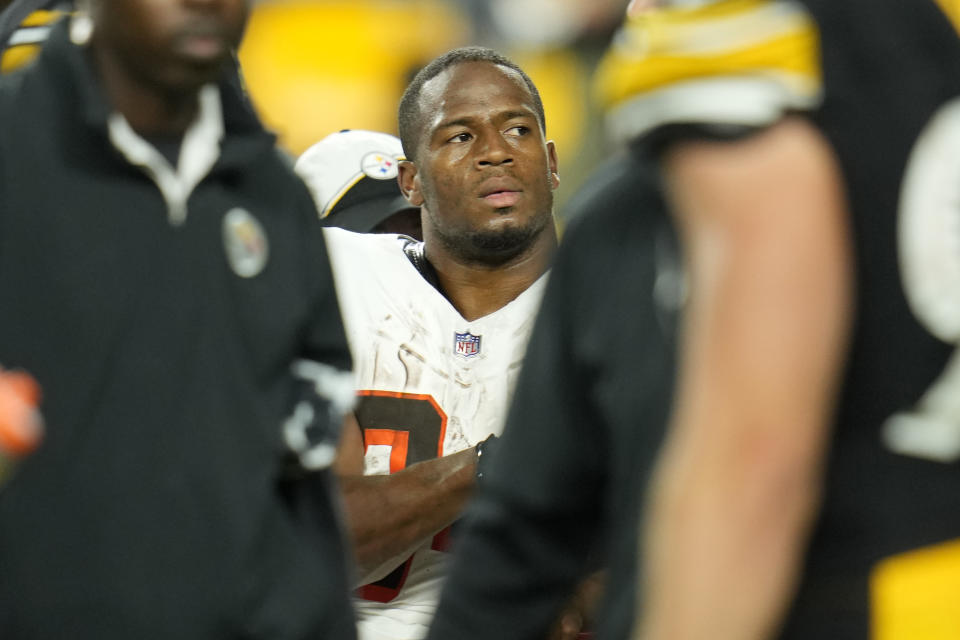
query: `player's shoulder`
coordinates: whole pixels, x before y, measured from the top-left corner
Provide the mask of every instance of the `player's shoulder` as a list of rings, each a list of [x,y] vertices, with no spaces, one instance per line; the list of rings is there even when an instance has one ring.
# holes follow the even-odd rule
[[[397,270],[397,265],[409,260],[404,253],[404,248],[415,241],[409,237],[396,234],[383,234],[359,233],[335,227],[324,227],[323,231],[325,243],[334,268],[348,268],[353,271],[367,272],[388,269]]]
[[[68,17],[75,5],[72,0],[21,0],[10,4],[0,14],[0,73],[7,73],[24,67],[35,59],[55,23]]]
[[[322,231],[327,242],[355,247],[365,251],[381,251],[389,253],[402,253],[405,246],[411,242],[417,242],[407,236],[396,234],[361,233],[337,227],[325,226]]]
[[[607,115],[609,128],[616,139],[630,139],[664,126],[690,124],[723,127],[762,127],[777,121],[785,112],[814,109],[820,100],[821,76],[817,25],[804,4],[791,0],[667,0],[629,16],[601,61],[596,77],[596,90]]]
[[[960,4],[954,0],[918,0],[909,3],[893,0],[659,0],[628,16],[597,69],[595,90],[606,115],[609,132],[616,140],[630,140],[654,132],[670,135],[692,128],[697,136],[735,136],[777,123],[785,114],[812,111],[841,94],[847,103],[865,81],[891,84],[898,74],[930,73],[929,67],[956,62],[956,29],[960,24]]]

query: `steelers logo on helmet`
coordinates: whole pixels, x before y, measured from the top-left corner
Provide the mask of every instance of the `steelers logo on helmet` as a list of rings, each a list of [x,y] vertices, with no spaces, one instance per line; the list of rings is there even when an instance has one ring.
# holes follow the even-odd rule
[[[361,161],[361,168],[364,174],[369,177],[380,180],[386,180],[395,179],[398,174],[398,160],[392,155],[387,153],[377,152],[372,152],[364,155]]]

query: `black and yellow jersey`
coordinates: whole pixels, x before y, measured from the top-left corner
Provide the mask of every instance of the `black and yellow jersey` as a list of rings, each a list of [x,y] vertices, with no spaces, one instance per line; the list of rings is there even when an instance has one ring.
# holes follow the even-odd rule
[[[786,638],[872,638],[876,640],[943,640],[960,637],[960,510],[955,508],[960,489],[960,229],[960,43],[957,33],[960,3],[953,0],[710,0],[697,2],[666,2],[630,17],[599,68],[596,85],[614,137],[629,141],[657,131],[657,144],[671,143],[671,128],[685,136],[709,134],[711,127],[737,126],[746,131],[775,123],[787,113],[804,113],[828,138],[840,163],[848,197],[857,271],[855,330],[833,432],[822,511],[812,539],[800,588],[782,636]]]
[[[761,126],[777,121],[784,111],[810,109],[820,103],[822,80],[818,61],[818,31],[808,12],[797,2],[761,0],[731,0],[695,4],[679,3],[633,15],[618,34],[596,72],[596,89],[612,135],[617,139],[628,139],[665,125],[679,124]]]
[[[19,68],[33,60],[46,40],[51,27],[54,23],[68,15],[72,10],[73,2],[68,0],[14,0],[0,15],[0,73],[6,73]]]
[[[764,126],[776,121],[784,112],[813,110],[821,103],[823,83],[819,27],[804,3],[794,0],[665,0],[655,9],[640,11],[629,17],[613,41],[595,73],[595,96],[606,114],[608,129],[615,140],[631,139],[662,126],[674,124]],[[960,0],[935,0],[944,12],[960,30]],[[870,28],[872,16],[871,10],[858,21]]]

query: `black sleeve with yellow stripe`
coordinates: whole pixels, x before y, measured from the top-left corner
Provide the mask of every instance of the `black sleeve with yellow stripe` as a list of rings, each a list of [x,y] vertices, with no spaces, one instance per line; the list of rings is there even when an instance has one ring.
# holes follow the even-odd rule
[[[665,2],[628,18],[601,62],[596,75],[596,89],[613,141],[628,141],[660,130],[693,127],[712,133],[747,131],[774,123],[787,112],[814,110],[820,102],[822,88],[818,38],[816,26],[801,3],[789,0],[709,0],[705,2]]]
[[[34,59],[45,41],[53,24],[71,13],[73,3],[67,0],[14,0],[0,15],[0,73],[7,73],[22,67]]]

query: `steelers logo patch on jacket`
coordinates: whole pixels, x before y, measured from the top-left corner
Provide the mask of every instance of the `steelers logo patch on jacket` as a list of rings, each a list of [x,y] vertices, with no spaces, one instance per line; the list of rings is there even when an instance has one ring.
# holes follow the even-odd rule
[[[263,228],[254,216],[244,209],[240,208],[234,208],[227,212],[223,220],[223,238],[226,255],[231,269],[239,276],[243,278],[252,278],[261,272],[267,263],[269,252],[267,237]]]

